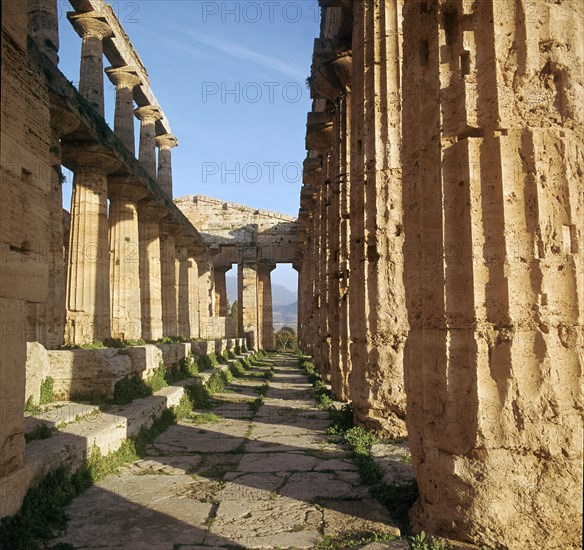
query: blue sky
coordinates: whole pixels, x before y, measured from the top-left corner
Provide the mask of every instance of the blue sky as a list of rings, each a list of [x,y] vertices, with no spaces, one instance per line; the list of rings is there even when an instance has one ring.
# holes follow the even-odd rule
[[[161,0],[127,1],[112,2],[112,4],[149,74],[151,87],[168,118],[180,145],[173,152],[174,195],[202,194],[296,216],[298,212],[302,162],[305,156],[304,142],[306,114],[311,104],[305,80],[309,73],[313,42],[319,31],[319,9],[317,0],[282,1],[268,0],[213,1],[201,0]],[[74,82],[78,82],[81,41],[64,16],[70,5],[60,1],[60,69]],[[273,281],[292,289],[296,288],[296,275],[292,267],[282,266],[273,272]],[[114,89],[106,78],[106,118],[113,127]],[[69,208],[70,182],[65,188],[65,207]]]

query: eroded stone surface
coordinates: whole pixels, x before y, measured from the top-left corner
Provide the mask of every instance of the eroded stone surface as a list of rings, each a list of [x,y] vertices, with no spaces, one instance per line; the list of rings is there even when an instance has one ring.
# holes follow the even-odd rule
[[[295,367],[296,358],[282,356],[272,360],[276,365],[276,374],[268,389],[265,403],[255,414],[249,411],[249,418],[233,420],[233,407],[241,404],[241,394],[231,390],[258,387],[264,383],[261,379],[236,379],[225,393],[215,396],[213,413],[218,418],[207,417],[208,423],[199,423],[195,417],[180,422],[163,433],[148,447],[148,456],[122,468],[119,474],[109,476],[74,501],[67,510],[71,520],[67,531],[58,541],[72,543],[77,548],[151,548],[171,550],[177,543],[187,548],[224,548],[228,545],[246,548],[315,548],[323,534],[334,537],[368,531],[400,535],[385,507],[371,499],[345,449],[329,441],[330,437],[325,432],[327,414],[317,409],[311,391],[304,390],[301,400],[293,388],[307,385],[305,375]],[[276,381],[282,375],[288,379],[287,388]],[[278,394],[278,400],[269,398],[274,393]],[[287,390],[292,398],[286,401]]]

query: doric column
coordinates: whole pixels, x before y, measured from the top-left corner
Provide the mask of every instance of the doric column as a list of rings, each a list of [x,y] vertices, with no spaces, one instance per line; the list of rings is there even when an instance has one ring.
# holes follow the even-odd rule
[[[140,163],[152,178],[156,179],[156,143],[155,139],[156,133],[155,124],[162,116],[159,108],[154,106],[146,106],[136,109],[134,113],[141,123],[140,130],[139,159]]]
[[[198,265],[197,260],[200,259],[204,251],[203,247],[191,244],[187,249],[188,291],[189,313],[189,317],[190,339],[200,338],[201,334],[200,326],[199,279]]]
[[[215,309],[215,315],[219,317],[226,317],[228,313],[228,305],[226,281],[226,272],[231,269],[231,266],[214,266]]]
[[[339,284],[339,351],[340,385],[338,398],[343,401],[350,400],[349,378],[352,368],[350,350],[350,313],[349,296],[350,274],[349,264],[350,244],[350,194],[351,190],[350,173],[350,158],[351,154],[350,145],[351,126],[350,122],[351,104],[350,96],[348,92],[341,103],[341,130],[340,159],[343,175],[340,182],[340,213],[338,270]]]
[[[274,346],[274,335],[273,318],[271,273],[277,265],[273,264],[260,263],[258,270],[258,313],[260,317],[260,321],[257,327],[261,327],[260,348],[266,350],[271,350]]]
[[[584,15],[584,4],[580,1],[556,3],[488,0],[474,3],[437,2],[426,9],[403,9],[403,129],[405,280],[410,326],[404,357],[409,440],[420,496],[410,517],[416,528],[496,548],[580,548],[582,543],[582,389],[584,297],[584,186],[582,69],[584,65],[581,25]]]
[[[238,265],[238,308],[240,337],[245,337],[247,340],[247,344],[250,349],[258,349],[259,344],[258,339],[258,323],[257,290],[258,279],[257,272],[257,263],[244,260]]]
[[[105,72],[116,88],[116,98],[114,122],[114,131],[117,136],[131,153],[135,155],[134,118],[134,102],[133,89],[140,83],[140,79],[134,70],[127,66],[123,67],[108,67]]]
[[[67,280],[67,319],[66,342],[70,344],[82,344],[110,337],[109,257],[107,207],[107,175],[115,170],[120,162],[102,153],[90,151],[68,151],[63,153],[63,162],[74,171],[69,250]]]
[[[157,340],[163,337],[162,314],[161,254],[159,221],[167,214],[167,210],[162,204],[147,200],[139,202],[138,209],[139,243],[140,253],[140,285],[142,338],[149,340]]]
[[[104,117],[104,87],[103,64],[103,39],[112,35],[112,30],[105,21],[100,20],[98,12],[88,12],[86,13],[68,13],[68,17],[75,29],[82,38],[82,45],[80,71],[79,91],[95,108],[100,115]]]
[[[351,170],[351,249],[352,253],[350,299],[352,369],[349,384],[356,418],[359,424],[395,437],[406,435],[403,366],[404,344],[408,329],[408,322],[403,281],[403,249],[402,176],[400,153],[401,136],[399,19],[396,0],[365,0],[355,4],[355,30],[352,49],[354,66],[362,69],[355,71],[351,92],[352,121]]]
[[[28,0],[28,33],[33,39],[41,51],[57,66],[59,59],[58,55],[59,45],[58,22],[58,13],[57,0]]]
[[[164,134],[156,137],[156,144],[158,147],[158,167],[157,182],[164,192],[171,198],[173,197],[172,164],[172,158],[171,149],[179,144],[175,136],[171,134]]]
[[[193,239],[180,236],[175,237],[176,251],[176,275],[177,297],[177,326],[178,336],[188,338],[191,332],[190,325],[190,320],[189,283],[189,262],[187,246],[191,244]]]
[[[127,178],[116,178],[108,180],[108,196],[110,201],[109,214],[110,276],[111,312],[111,331],[112,337],[128,340],[136,340],[142,338],[141,321],[140,271],[139,262],[140,255],[139,238],[138,209],[137,203],[148,193],[147,189],[127,181]]]
[[[178,325],[177,302],[176,261],[176,252],[175,235],[181,230],[182,226],[163,221],[160,225],[161,230],[160,241],[161,272],[162,290],[162,312],[163,336],[177,336]]]
[[[198,274],[199,320],[201,337],[208,339],[216,337],[216,331],[215,326],[211,320],[214,313],[214,302],[213,298],[214,290],[214,282],[212,278],[212,262],[207,254],[197,260],[198,266]]]

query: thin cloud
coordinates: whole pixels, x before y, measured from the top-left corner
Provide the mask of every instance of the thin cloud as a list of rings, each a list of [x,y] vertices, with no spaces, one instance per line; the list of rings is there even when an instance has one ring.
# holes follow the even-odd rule
[[[232,57],[248,61],[260,66],[265,67],[301,81],[305,78],[303,73],[297,69],[276,58],[264,55],[232,43],[221,40],[190,30],[175,29],[176,31],[188,36],[196,41],[209,47],[222,52]],[[183,47],[183,49],[191,49]]]

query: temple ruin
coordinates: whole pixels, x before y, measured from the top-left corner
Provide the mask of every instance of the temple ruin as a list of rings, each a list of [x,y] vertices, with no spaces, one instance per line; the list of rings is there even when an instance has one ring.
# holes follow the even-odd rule
[[[200,357],[273,349],[271,271],[279,264],[292,264],[299,274],[298,332],[300,351],[309,356],[338,401],[353,404],[355,423],[384,438],[408,440],[419,496],[410,514],[414,528],[462,542],[510,550],[580,548],[582,539],[582,368],[584,360],[584,4],[579,0],[321,0],[321,34],[315,41],[309,84],[313,107],[308,114],[303,178],[298,218],[198,195],[173,198],[172,149],[179,145],[144,66],[111,6],[102,0],[71,0],[67,21],[81,37],[79,86],[75,87],[60,70],[57,0],[11,0],[2,3],[2,193],[0,285],[1,342],[0,367],[0,517],[16,515],[27,492],[60,466],[77,469],[95,446],[106,456],[184,397],[184,386],[169,386],[122,418],[103,415],[88,433],[75,426],[45,447],[25,444],[25,407],[40,402],[43,383],[50,378],[55,399],[113,398],[120,383],[134,377],[146,381],[161,365],[172,369]],[[238,281],[238,320],[229,316],[225,274],[236,265]],[[116,89],[114,128],[104,120],[104,86],[109,80]],[[63,166],[75,174],[70,213],[62,209]],[[140,121],[139,148],[135,151],[134,116]]]

